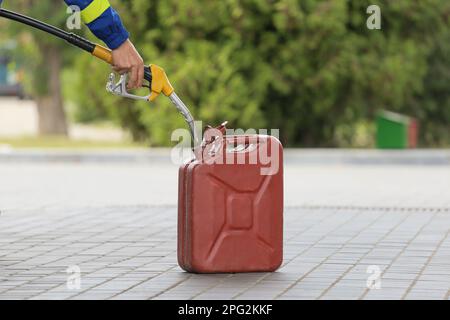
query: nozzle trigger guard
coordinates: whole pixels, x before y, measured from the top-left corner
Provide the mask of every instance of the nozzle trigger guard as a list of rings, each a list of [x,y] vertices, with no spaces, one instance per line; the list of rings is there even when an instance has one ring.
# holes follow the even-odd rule
[[[113,72],[109,76],[108,81],[106,85],[106,91],[115,95],[137,100],[144,100],[146,101],[150,100],[150,95],[144,96],[140,96],[128,93],[126,86],[127,84],[128,75],[126,74],[121,75],[119,80],[116,84],[116,76]]]

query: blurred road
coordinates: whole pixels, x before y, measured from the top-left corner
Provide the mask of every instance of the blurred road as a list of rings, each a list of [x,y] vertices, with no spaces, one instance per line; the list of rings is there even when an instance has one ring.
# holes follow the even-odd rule
[[[177,166],[172,164],[167,151],[159,149],[151,160],[119,163],[115,162],[94,162],[78,163],[74,161],[63,163],[4,162],[0,162],[0,203],[3,209],[9,208],[13,209],[34,208],[53,206],[108,206],[131,205],[177,205]],[[336,157],[336,151],[323,151],[310,161],[303,160],[315,152],[289,150],[286,155],[285,176],[285,206],[341,206],[450,207],[450,165],[376,165],[371,162],[338,163],[334,159],[327,162],[327,158]],[[363,153],[359,152],[356,159],[363,159]],[[383,159],[389,158],[388,153]]]

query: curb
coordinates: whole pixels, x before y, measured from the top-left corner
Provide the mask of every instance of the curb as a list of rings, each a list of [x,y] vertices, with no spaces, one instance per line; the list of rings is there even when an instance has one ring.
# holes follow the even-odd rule
[[[365,149],[289,149],[285,151],[286,163],[313,164],[358,165],[429,165],[446,166],[450,165],[450,149],[425,149],[403,150],[387,150]]]
[[[285,149],[284,159],[286,164],[312,165],[425,165],[450,166],[450,150],[446,149],[438,150],[434,149],[408,150],[331,149]],[[171,149],[167,148],[151,148],[153,149],[99,150],[72,150],[10,149],[0,149],[0,163],[145,163],[171,163]]]
[[[132,150],[72,150],[50,150],[28,149],[21,149],[19,150],[0,150],[0,163],[146,163],[165,162],[170,161],[170,149]]]

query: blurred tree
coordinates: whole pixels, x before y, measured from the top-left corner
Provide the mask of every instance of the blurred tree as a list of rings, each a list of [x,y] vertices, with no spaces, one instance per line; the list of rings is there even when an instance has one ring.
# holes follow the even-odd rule
[[[17,52],[17,56],[22,56],[26,67],[28,80],[30,80],[29,90],[37,102],[39,121],[39,133],[45,135],[67,135],[67,123],[63,103],[60,75],[64,59],[64,53],[69,46],[62,41],[39,31],[13,22],[9,22],[6,31],[15,36],[21,43]],[[66,7],[62,0],[48,0],[44,1],[30,0],[17,0],[4,2],[3,6],[46,22],[64,29],[67,16],[66,11]]]
[[[368,30],[366,9],[374,1],[362,0],[343,1],[329,0],[225,0],[219,1],[197,0],[184,1],[168,0],[110,0],[120,13],[136,45],[148,63],[155,63],[164,67],[177,90],[190,107],[197,119],[214,125],[228,119],[233,128],[280,128],[284,144],[291,146],[325,146],[349,145],[361,130],[361,121],[372,118],[378,109],[385,108],[419,117],[423,126],[421,139],[425,143],[443,143],[450,119],[448,106],[450,95],[445,86],[449,72],[449,28],[450,3],[446,0],[380,0],[375,2],[381,7],[382,30]],[[80,107],[79,119],[112,118],[131,131],[136,139],[144,139],[154,145],[168,145],[172,129],[184,126],[183,120],[166,99],[160,99],[154,104],[105,96],[103,89],[108,69],[97,62],[87,59],[78,59],[74,72],[91,71],[79,77],[75,98]]]
[[[450,92],[449,88],[450,80],[450,29],[446,28],[440,42],[432,46],[432,50],[427,59],[428,70],[423,80],[423,88],[420,93],[416,93],[409,105],[410,109],[405,108],[405,112],[410,112],[418,117],[422,133],[421,138],[422,144],[428,146],[442,147],[450,145]],[[450,13],[448,10],[445,19],[450,19]]]

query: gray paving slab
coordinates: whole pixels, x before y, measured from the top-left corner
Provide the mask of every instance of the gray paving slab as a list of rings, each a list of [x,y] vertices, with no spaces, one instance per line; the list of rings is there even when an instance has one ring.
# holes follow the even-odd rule
[[[165,151],[149,155],[144,162],[122,161],[77,163],[73,161],[55,163],[26,161],[19,163],[0,160],[0,299],[327,299],[450,299],[450,167],[446,162],[448,151],[402,153],[326,151],[303,151],[289,150],[286,154],[284,260],[281,268],[275,273],[198,275],[187,274],[176,265],[177,167],[165,161]],[[116,157],[132,157],[131,153]]]
[[[285,208],[286,233],[285,240],[286,255],[282,267],[274,273],[198,275],[185,273],[176,264],[176,206],[125,206],[120,207],[93,207],[79,208],[75,211],[54,208],[40,209],[38,220],[34,209],[18,214],[13,210],[5,210],[0,219],[0,299],[385,299],[446,299],[450,288],[449,221],[450,211],[438,209],[412,212],[396,211],[333,209],[290,207]],[[379,272],[380,289],[370,288],[370,277],[375,275],[374,270]],[[79,267],[79,287],[73,287],[73,272],[67,268]]]

